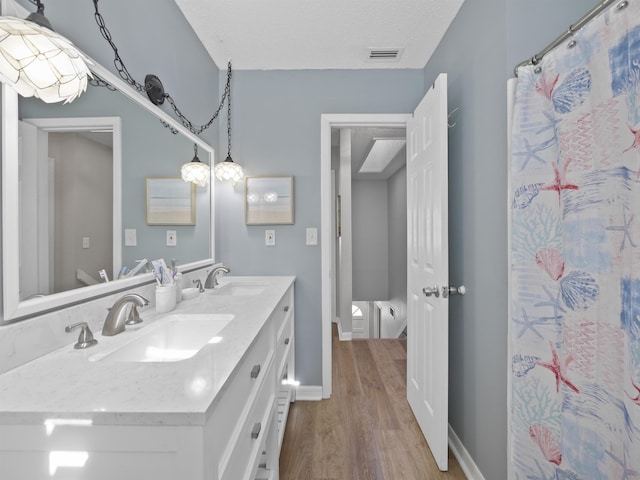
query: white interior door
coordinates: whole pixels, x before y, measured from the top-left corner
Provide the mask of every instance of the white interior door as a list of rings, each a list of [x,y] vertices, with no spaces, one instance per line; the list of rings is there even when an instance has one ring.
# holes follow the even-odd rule
[[[443,294],[443,287],[448,289],[448,159],[447,136],[447,77],[442,73],[417,107],[412,118],[407,122],[407,147],[408,288],[407,398],[440,470],[448,470],[448,296]]]

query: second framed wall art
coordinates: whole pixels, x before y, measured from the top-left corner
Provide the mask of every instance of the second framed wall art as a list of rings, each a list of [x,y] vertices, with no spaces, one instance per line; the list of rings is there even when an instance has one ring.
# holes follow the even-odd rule
[[[245,177],[245,225],[263,225],[294,224],[294,191],[293,176],[255,176],[253,177]]]

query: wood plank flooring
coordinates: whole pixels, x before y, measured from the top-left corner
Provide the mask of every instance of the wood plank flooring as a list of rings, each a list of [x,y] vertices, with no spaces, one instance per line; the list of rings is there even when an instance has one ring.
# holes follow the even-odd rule
[[[455,458],[449,452],[449,472],[439,472],[406,399],[406,340],[354,340],[350,342],[339,342],[334,324],[333,329],[333,381],[331,398],[317,402],[298,401],[291,405],[280,458],[280,480],[462,480],[466,478]]]

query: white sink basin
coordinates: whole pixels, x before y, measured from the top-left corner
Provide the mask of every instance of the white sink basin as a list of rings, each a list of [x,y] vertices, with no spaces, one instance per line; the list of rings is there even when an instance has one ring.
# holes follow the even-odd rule
[[[163,324],[157,327],[151,325],[148,332],[135,340],[104,356],[95,357],[94,361],[101,361],[106,360],[120,362],[173,362],[182,360],[192,357],[207,344],[219,342],[222,338],[216,335],[235,317],[231,314],[175,314],[169,316]]]
[[[208,290],[211,294],[218,295],[243,296],[248,296],[261,294],[265,289],[267,285],[265,284],[253,284],[238,282],[231,282]]]

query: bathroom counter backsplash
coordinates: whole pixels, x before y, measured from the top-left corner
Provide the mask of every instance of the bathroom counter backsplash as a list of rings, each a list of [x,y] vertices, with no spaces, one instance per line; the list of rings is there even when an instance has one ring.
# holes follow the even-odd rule
[[[261,294],[249,296],[228,296],[203,293],[194,299],[180,302],[171,313],[156,314],[153,302],[155,283],[131,290],[148,298],[153,303],[139,311],[144,322],[112,337],[102,337],[101,332],[107,307],[126,292],[93,301],[89,312],[86,304],[71,307],[40,318],[0,328],[0,351],[4,365],[21,365],[0,374],[0,424],[40,424],[49,418],[90,419],[94,425],[118,423],[136,424],[199,425],[204,423],[218,393],[258,335],[279,301],[293,283],[295,277],[228,277],[238,281],[259,281],[267,286]],[[172,314],[211,314],[215,313],[234,314],[234,319],[217,334],[223,339],[218,343],[207,345],[194,357],[172,362],[137,362],[89,361],[107,354],[144,333],[144,329]],[[73,349],[78,332],[64,333],[64,326],[86,320],[98,341],[98,345],[82,350]],[[29,348],[37,358],[33,359],[21,352]],[[6,329],[13,330],[11,335],[2,332]],[[194,271],[193,279],[202,277]],[[38,322],[37,328],[28,324]]]
[[[65,332],[65,326],[82,321],[87,322],[94,333],[100,333],[109,307],[113,306],[114,301],[125,293],[137,293],[148,299],[152,303],[144,311],[151,311],[155,305],[154,295],[156,284],[152,279],[148,284],[110,295],[60,309],[34,317],[25,321],[21,321],[0,327],[0,374],[13,369],[74,342],[77,337],[77,331],[70,333]],[[191,286],[191,281],[195,279],[205,279],[208,267],[184,274],[183,286]]]

